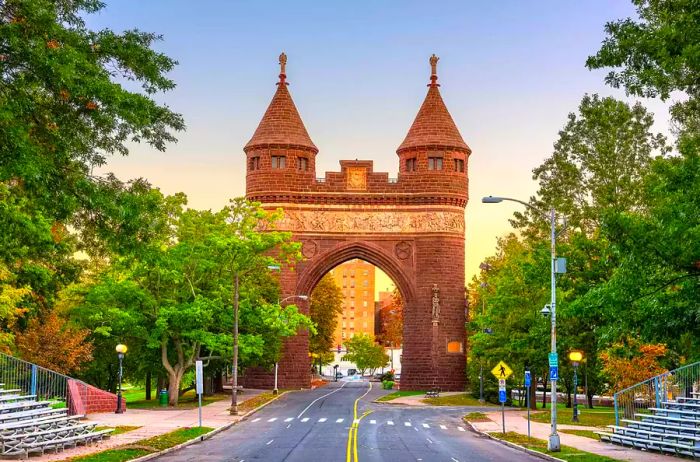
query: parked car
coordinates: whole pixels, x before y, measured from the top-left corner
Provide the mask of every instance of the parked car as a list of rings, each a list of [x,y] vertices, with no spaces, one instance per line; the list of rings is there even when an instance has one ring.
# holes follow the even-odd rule
[[[341,371],[337,371],[336,374],[336,378],[340,378],[344,377],[343,373]]]
[[[349,369],[348,372],[348,376],[356,375],[357,374],[357,370],[355,369]]]
[[[370,377],[370,381],[374,382],[378,382],[382,381],[384,374],[380,373],[375,373],[374,375]]]

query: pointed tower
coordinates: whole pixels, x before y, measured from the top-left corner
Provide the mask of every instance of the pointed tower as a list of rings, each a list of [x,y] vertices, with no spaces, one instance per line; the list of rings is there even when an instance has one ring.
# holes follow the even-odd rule
[[[421,173],[463,175],[466,181],[467,167],[467,161],[471,151],[459,132],[440,94],[437,73],[437,63],[439,58],[433,54],[430,58],[431,70],[431,76],[427,95],[406,137],[397,150],[400,161],[399,170],[401,174],[408,176]]]
[[[301,189],[315,178],[315,157],[318,151],[307,131],[288,90],[286,79],[286,54],[282,53],[279,58],[280,72],[276,92],[264,115],[251,139],[244,148],[247,158],[247,196],[254,201],[257,192],[270,191],[271,187],[278,191],[292,191]]]

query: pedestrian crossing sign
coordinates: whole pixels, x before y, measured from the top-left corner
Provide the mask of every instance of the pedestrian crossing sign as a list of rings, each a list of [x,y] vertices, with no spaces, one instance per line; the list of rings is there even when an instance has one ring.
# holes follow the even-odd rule
[[[498,379],[506,379],[512,375],[513,371],[504,361],[500,361],[491,371],[494,376]]]

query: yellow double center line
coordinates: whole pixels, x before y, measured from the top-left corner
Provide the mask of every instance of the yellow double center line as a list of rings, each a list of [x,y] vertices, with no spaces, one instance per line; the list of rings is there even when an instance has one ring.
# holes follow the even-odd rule
[[[371,410],[364,412],[358,419],[357,412],[358,402],[372,390],[372,382],[369,382],[369,389],[361,396],[356,399],[354,403],[353,414],[353,422],[348,433],[348,437],[346,455],[346,462],[359,462],[357,446],[357,435],[360,422],[363,418],[371,413]]]

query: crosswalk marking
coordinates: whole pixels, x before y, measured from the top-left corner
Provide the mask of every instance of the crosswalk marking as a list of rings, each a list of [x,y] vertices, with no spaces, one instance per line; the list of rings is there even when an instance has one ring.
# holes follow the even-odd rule
[[[293,420],[293,418],[287,418],[283,421],[285,422],[289,422]]]
[[[424,423],[421,425],[425,428],[430,428],[430,426],[428,424]]]
[[[308,417],[304,417],[306,418],[301,419],[301,422],[306,422],[310,419]]]
[[[326,418],[321,418],[317,421],[320,422],[321,422],[321,423],[326,421],[328,419]]]
[[[403,421],[404,427],[411,427],[418,432],[419,427],[426,429],[432,429],[433,425],[424,422],[416,423],[409,421]],[[295,417],[272,417],[265,420],[270,423],[278,421],[288,423],[295,421]],[[322,423],[330,421],[334,421],[336,423],[342,423],[346,421],[346,418],[332,418],[322,417],[317,420],[318,423]],[[376,419],[368,420],[370,425],[381,425],[381,421],[377,421]],[[442,430],[448,430],[448,426],[444,424],[434,424]],[[453,431],[455,428],[460,432],[466,432],[465,428],[462,426],[454,426]],[[385,420],[387,426],[396,426],[395,422],[392,420]],[[299,419],[300,422],[305,423],[310,421],[310,417],[306,417]],[[259,422],[265,419],[258,417],[251,420],[252,423]],[[359,425],[361,419],[356,418],[351,421],[355,425]],[[291,425],[286,428],[290,428]],[[397,423],[400,425],[401,422]]]
[[[336,421],[336,423],[342,423],[344,420],[344,418],[338,418]]]
[[[354,419],[353,422],[353,424],[359,424],[360,420],[358,419]]]
[[[273,422],[277,420],[277,418],[275,417],[273,418],[271,418],[267,421],[269,422]]]
[[[370,420],[370,422],[369,420],[370,424],[374,425],[376,424],[376,420]]]
[[[459,431],[464,432],[465,430],[464,428],[460,426],[461,427],[457,427]]]
[[[445,430],[448,428],[444,425],[440,425],[440,427],[441,429]]]
[[[257,422],[261,420],[260,418],[256,418],[251,421],[253,422]]]
[[[393,426],[394,424],[394,422],[390,420],[388,422],[387,420],[387,425]]]
[[[411,425],[411,423],[409,422],[404,422],[404,424],[406,427],[410,427]]]

